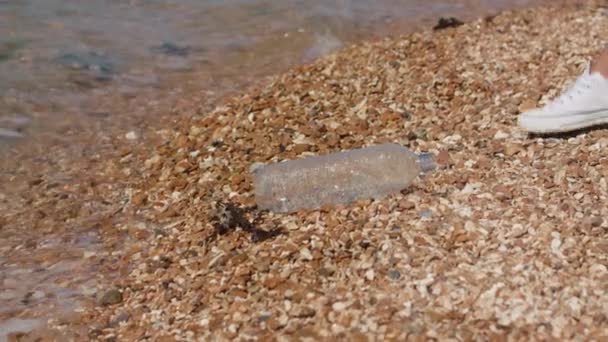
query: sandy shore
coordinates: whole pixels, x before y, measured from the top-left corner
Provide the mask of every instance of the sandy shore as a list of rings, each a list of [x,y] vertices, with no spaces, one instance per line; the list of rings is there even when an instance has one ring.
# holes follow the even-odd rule
[[[555,339],[602,340],[608,338],[606,283],[608,279],[606,192],[608,131],[596,130],[558,137],[529,137],[515,126],[518,111],[541,104],[558,94],[603,44],[608,34],[607,10],[587,2],[583,5],[507,12],[441,31],[428,31],[354,46],[278,76],[268,84],[231,98],[209,111],[205,94],[177,94],[166,110],[177,114],[152,129],[146,126],[120,136],[95,131],[90,138],[102,152],[57,147],[32,152],[29,159],[2,174],[2,184],[9,184],[0,199],[0,237],[8,243],[0,251],[4,262],[14,266],[3,271],[3,287],[34,302],[46,293],[19,293],[24,269],[87,297],[67,306],[78,313],[48,321],[55,329],[36,332],[25,337],[48,336],[106,340],[180,340],[271,339],[422,340]],[[397,142],[417,151],[443,152],[444,168],[420,180],[410,189],[384,199],[285,215],[255,212],[249,168],[252,163],[289,159],[384,142]],[[242,209],[244,217],[262,231],[281,230],[277,237],[235,228],[218,235],[218,214],[226,204]],[[31,317],[37,309],[17,309],[0,311],[0,318]],[[145,112],[146,107],[134,100],[124,106]],[[54,295],[58,308],[73,297]]]

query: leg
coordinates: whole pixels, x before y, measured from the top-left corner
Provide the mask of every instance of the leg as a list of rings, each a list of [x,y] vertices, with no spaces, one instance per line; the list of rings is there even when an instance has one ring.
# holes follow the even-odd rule
[[[585,71],[567,91],[544,107],[522,113],[519,117],[519,125],[528,132],[541,133],[554,133],[571,131],[608,123],[608,48],[599,54]]]
[[[592,63],[591,68],[591,73],[597,72],[601,74],[605,77],[608,78],[608,49],[605,49],[600,53],[598,57],[596,57]]]

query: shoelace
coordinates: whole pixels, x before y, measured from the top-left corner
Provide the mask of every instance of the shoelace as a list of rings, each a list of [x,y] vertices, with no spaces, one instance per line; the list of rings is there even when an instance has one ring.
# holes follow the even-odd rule
[[[583,94],[591,88],[591,80],[588,74],[587,75],[580,77],[572,86],[557,99],[550,103],[549,107],[553,108],[558,105],[564,105],[569,102],[572,102],[575,96],[579,96]]]

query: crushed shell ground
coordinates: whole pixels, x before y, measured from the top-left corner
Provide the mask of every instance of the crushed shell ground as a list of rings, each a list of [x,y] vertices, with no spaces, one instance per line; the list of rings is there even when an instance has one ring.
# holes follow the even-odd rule
[[[109,257],[121,276],[109,283],[123,294],[118,304],[86,306],[80,318],[54,325],[61,331],[79,331],[79,338],[106,340],[324,340],[336,338],[349,341],[386,340],[608,340],[608,154],[608,130],[601,128],[562,136],[529,136],[516,126],[517,113],[552,99],[578,75],[608,37],[608,9],[588,2],[582,5],[507,12],[441,31],[428,31],[354,46],[290,71],[242,95],[228,98],[213,110],[180,117],[155,133],[154,143],[123,136],[116,138],[117,156],[97,163],[87,180],[49,188],[45,178],[27,184],[36,195],[27,208],[4,219],[4,226],[30,217],[35,210],[57,211],[38,220],[50,224],[95,220],[106,247],[116,249]],[[439,153],[442,169],[417,180],[412,187],[390,197],[289,215],[256,212],[248,168],[255,162],[273,162],[385,142],[400,143],[418,152]],[[93,198],[102,198],[103,210],[85,206]],[[82,204],[66,214],[64,201]],[[63,199],[56,191],[69,193]]]

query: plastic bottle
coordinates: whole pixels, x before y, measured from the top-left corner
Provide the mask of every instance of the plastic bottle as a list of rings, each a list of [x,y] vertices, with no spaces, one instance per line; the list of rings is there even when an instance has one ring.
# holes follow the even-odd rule
[[[402,146],[390,143],[353,150],[308,158],[277,163],[253,169],[255,195],[258,208],[278,212],[292,212],[302,208],[315,209],[327,204],[348,203],[358,199],[379,198],[406,188],[420,173],[431,171],[436,167],[433,154],[416,154]]]

